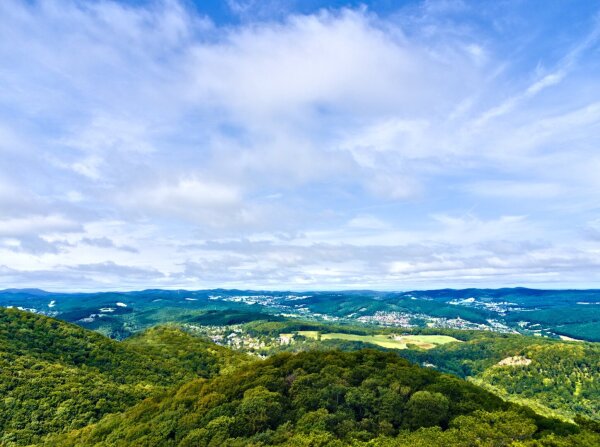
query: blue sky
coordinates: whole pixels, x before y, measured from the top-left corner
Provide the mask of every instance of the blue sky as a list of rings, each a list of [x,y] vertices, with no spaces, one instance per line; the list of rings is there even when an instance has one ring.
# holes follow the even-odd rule
[[[379,1],[371,2],[269,1],[145,1],[7,0],[0,3],[0,287],[40,287],[54,290],[229,287],[281,289],[403,289],[477,286],[600,287],[600,7],[590,1]]]

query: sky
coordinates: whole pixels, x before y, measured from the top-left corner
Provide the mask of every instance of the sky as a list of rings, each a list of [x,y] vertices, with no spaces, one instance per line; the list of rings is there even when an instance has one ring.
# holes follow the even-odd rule
[[[351,289],[395,290],[474,287],[600,288],[600,5],[586,0],[470,1],[342,1],[294,0],[162,1],[4,0],[0,2],[0,287],[38,287],[50,290],[125,290],[150,288]]]

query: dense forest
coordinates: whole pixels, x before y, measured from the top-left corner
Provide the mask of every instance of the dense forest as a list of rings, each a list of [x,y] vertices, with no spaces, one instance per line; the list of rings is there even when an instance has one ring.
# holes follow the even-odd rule
[[[200,379],[189,382],[164,395],[146,400],[120,415],[109,416],[96,425],[55,438],[48,444],[59,446],[91,445],[232,446],[256,446],[279,445],[289,446],[400,445],[507,445],[513,442],[529,442],[533,445],[553,445],[551,440],[559,439],[566,445],[585,445],[600,439],[596,433],[580,431],[576,426],[538,416],[532,410],[507,403],[485,390],[457,378],[412,365],[395,354],[371,350],[362,350],[350,353],[335,351],[277,355],[235,373],[222,375],[210,380]]]
[[[400,355],[415,362],[434,365],[438,369],[470,380],[510,400],[528,405],[543,414],[556,416],[571,420],[578,416],[582,416],[600,421],[600,346],[596,343],[561,342],[556,340],[480,332],[472,334],[466,342],[443,345],[426,351],[420,350],[400,351]],[[503,360],[508,358],[520,358],[525,360],[527,364],[501,364]]]
[[[571,423],[540,415],[528,407],[509,402],[474,383],[418,365],[400,357],[397,352],[367,349],[342,352],[334,344],[328,349],[294,353],[283,352],[262,360],[225,348],[173,326],[155,327],[120,342],[55,319],[16,310],[0,309],[0,385],[2,392],[0,403],[0,445],[97,446],[311,446],[501,446],[561,447],[600,445],[599,426],[589,418],[579,418]]]
[[[600,420],[600,345],[596,343],[570,342],[540,337],[526,337],[515,334],[501,334],[488,331],[460,331],[451,329],[435,330],[424,328],[414,328],[403,332],[413,334],[443,334],[459,339],[463,343],[448,343],[425,350],[410,346],[403,350],[394,350],[397,354],[417,364],[424,365],[469,380],[509,400],[535,408],[538,413],[573,421],[577,416]],[[362,327],[353,325],[329,324],[289,319],[285,321],[257,321],[245,324],[239,329],[254,337],[274,337],[281,333],[307,330],[318,331],[323,334],[332,332],[368,335],[379,333],[397,334],[398,329],[386,328]],[[270,352],[339,349],[346,351],[368,348],[388,350],[367,342],[337,340],[312,340],[299,337],[294,344],[274,347]],[[527,364],[502,364],[503,360],[513,358],[524,358]]]
[[[527,337],[515,334],[501,334],[488,331],[462,331],[451,329],[412,328],[401,332],[412,334],[441,334],[454,337],[462,342],[439,345],[427,350],[409,344],[409,349],[393,350],[399,355],[417,364],[424,365],[471,381],[509,400],[535,408],[539,413],[572,421],[577,415],[600,421],[600,367],[600,345],[596,343],[570,342],[541,337]],[[291,333],[299,331],[319,331],[322,335],[333,332],[364,335],[399,333],[397,328],[378,328],[343,324],[314,322],[289,319],[285,321],[256,321],[239,326],[235,329],[263,340],[271,339],[281,333]],[[364,341],[333,340],[329,339],[313,340],[298,336],[293,344],[281,345],[263,349],[258,352],[270,354],[283,351],[296,352],[314,349],[324,350],[339,349],[346,351],[368,348],[389,350]],[[524,359],[527,364],[501,364],[506,360],[514,357]]]
[[[161,392],[171,386],[199,377],[210,377],[246,359],[243,355],[212,344],[174,328],[157,328],[123,342],[118,342],[91,331],[50,318],[16,310],[0,308],[0,413],[0,443],[7,445],[14,443],[24,445],[38,441],[45,434],[81,427],[97,421],[106,414],[122,411],[145,398]]]

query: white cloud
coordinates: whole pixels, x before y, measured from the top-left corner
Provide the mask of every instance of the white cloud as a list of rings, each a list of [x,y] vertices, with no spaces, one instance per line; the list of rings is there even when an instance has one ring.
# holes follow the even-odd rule
[[[22,218],[10,218],[0,220],[0,236],[18,236],[34,234],[39,234],[43,235],[66,232],[77,232],[81,231],[81,225],[76,222],[59,215],[35,215]]]
[[[597,211],[600,128],[600,94],[591,55],[597,48],[599,27],[591,18],[587,27],[566,30],[551,52],[540,53],[533,36],[523,35],[523,47],[504,48],[493,26],[505,37],[518,30],[511,8],[494,6],[494,24],[483,30],[476,20],[489,20],[466,2],[425,2],[383,16],[364,8],[330,9],[306,15],[287,13],[281,2],[229,2],[241,21],[224,26],[173,0],[134,6],[111,1],[96,2],[47,0],[33,3],[9,0],[0,3],[0,102],[0,257],[12,260],[6,277],[59,284],[64,279],[103,286],[131,273],[141,286],[223,284],[401,286],[411,283],[471,281],[579,281],[599,263],[596,229]],[[51,279],[53,268],[62,274]]]
[[[156,215],[160,217],[182,219],[211,226],[227,225],[233,221],[252,219],[251,212],[242,203],[242,196],[235,185],[211,181],[205,181],[195,178],[184,178],[174,183],[161,182],[155,185],[147,184],[135,190],[129,192],[121,198],[121,206],[131,210],[138,210],[144,214]]]
[[[353,218],[348,222],[347,226],[351,228],[361,229],[366,230],[378,230],[389,229],[390,225],[386,222],[374,216],[368,215],[360,215]]]
[[[512,198],[518,200],[527,199],[533,199],[538,200],[555,198],[568,192],[565,187],[557,183],[548,183],[502,180],[504,181],[481,181],[465,185],[465,188],[469,193],[486,197]]]

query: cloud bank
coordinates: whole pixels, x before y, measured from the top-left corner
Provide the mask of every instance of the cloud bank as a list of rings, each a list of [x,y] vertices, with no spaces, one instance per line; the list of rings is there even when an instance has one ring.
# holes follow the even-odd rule
[[[598,81],[600,25],[597,11],[564,3],[548,6],[496,4],[483,8],[460,2],[434,1],[414,2],[386,11],[370,5],[302,10],[277,2],[228,2],[229,21],[176,0],[127,3],[112,1],[5,0],[0,5],[0,287],[43,287],[56,290],[162,287],[328,288],[390,289],[519,285],[551,287],[600,287],[600,207],[600,85]]]

